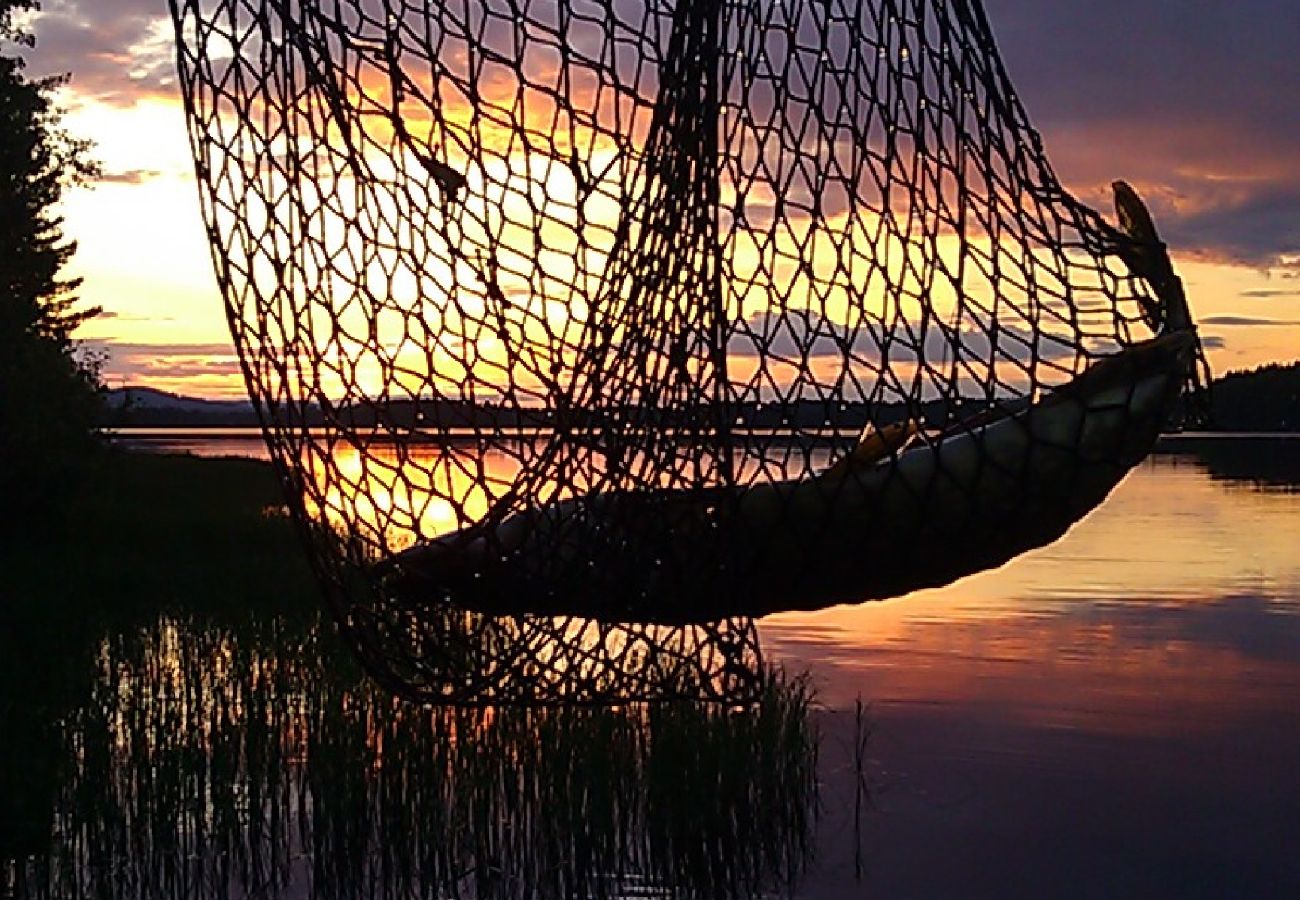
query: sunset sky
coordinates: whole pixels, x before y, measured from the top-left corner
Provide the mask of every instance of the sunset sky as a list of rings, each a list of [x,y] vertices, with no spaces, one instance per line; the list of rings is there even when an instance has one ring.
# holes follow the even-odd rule
[[[985,0],[1005,61],[1066,187],[1101,210],[1109,209],[1109,182],[1127,178],[1147,197],[1185,280],[1216,371],[1300,358],[1300,53],[1300,14],[1294,0],[1043,2],[1039,0]],[[34,74],[71,72],[74,79],[65,99],[71,131],[94,140],[106,175],[91,189],[77,189],[65,201],[66,230],[79,244],[73,272],[85,278],[83,297],[106,311],[80,332],[90,347],[108,350],[108,384],[146,384],[198,396],[236,396],[242,392],[203,231],[174,68],[171,27],[164,0],[45,0],[30,68]]]

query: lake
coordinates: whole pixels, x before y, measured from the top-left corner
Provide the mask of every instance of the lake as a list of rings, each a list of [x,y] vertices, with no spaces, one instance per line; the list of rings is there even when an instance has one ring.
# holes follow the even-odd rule
[[[1,839],[23,851],[0,878],[8,895],[42,897],[617,897],[997,898],[1300,897],[1300,440],[1218,437],[1169,440],[1096,511],[1056,544],[949,587],[882,603],[768,617],[758,624],[766,659],[786,673],[753,708],[735,711],[675,705],[604,710],[419,710],[389,697],[362,676],[317,608],[189,614],[182,590],[167,610],[121,622],[95,637],[78,671],[32,676],[32,665],[58,652],[30,648],[0,668],[15,700],[5,739],[29,761],[26,778],[1,786],[11,797]],[[215,455],[264,453],[255,438],[172,434],[164,439],[129,436],[132,447]]]

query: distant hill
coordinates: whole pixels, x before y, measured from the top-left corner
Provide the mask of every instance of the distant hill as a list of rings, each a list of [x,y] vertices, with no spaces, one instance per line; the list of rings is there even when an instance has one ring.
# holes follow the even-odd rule
[[[256,426],[258,421],[251,403],[247,400],[210,400],[187,397],[152,388],[130,386],[105,392],[105,425],[109,427],[227,427]]]
[[[423,399],[359,403],[331,410],[328,418],[314,405],[304,411],[306,425],[324,425],[328,421],[363,428],[494,428],[546,427],[551,424],[551,413],[502,403]],[[1215,380],[1213,387],[1213,430],[1226,431],[1300,432],[1300,362],[1288,364],[1272,364],[1247,372],[1232,372]],[[259,423],[249,400],[208,400],[186,397],[147,387],[128,387],[107,392],[106,427],[251,427]],[[840,404],[817,401],[800,401],[785,407],[777,404],[748,404],[735,411],[733,419],[740,428],[816,430],[832,419],[841,430],[859,430],[867,421],[887,422],[903,419],[907,409],[895,403],[873,408],[861,403]],[[920,412],[932,426],[946,421],[948,411],[942,402],[930,402]],[[970,399],[959,415],[977,414],[984,404]],[[585,426],[581,414],[573,411],[569,426]]]
[[[1230,372],[1213,382],[1213,429],[1224,431],[1300,432],[1300,361],[1288,364],[1269,364],[1250,371]]]

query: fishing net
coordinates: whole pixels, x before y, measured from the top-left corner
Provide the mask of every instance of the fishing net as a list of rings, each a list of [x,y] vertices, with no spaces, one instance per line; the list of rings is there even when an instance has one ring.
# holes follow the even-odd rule
[[[1139,199],[1117,184],[1118,228],[1063,191],[1000,61],[988,22],[975,0],[171,0],[204,213],[234,338],[271,449],[343,624],[376,670],[427,695],[598,697],[616,684],[640,694],[733,690],[758,653],[748,616],[778,609],[895,595],[987,567],[1054,538],[1095,505],[1154,441],[1200,355],[1180,286]]]

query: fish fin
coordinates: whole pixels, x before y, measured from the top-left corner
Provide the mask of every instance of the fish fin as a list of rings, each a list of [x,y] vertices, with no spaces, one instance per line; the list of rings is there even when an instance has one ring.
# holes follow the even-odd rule
[[[1157,245],[1161,242],[1150,213],[1137,191],[1125,181],[1119,180],[1112,183],[1117,217],[1121,230],[1140,245]]]
[[[1185,306],[1181,282],[1175,275],[1166,246],[1161,240],[1149,210],[1135,189],[1125,181],[1114,181],[1112,186],[1119,229],[1131,242],[1116,251],[1132,273],[1146,281],[1156,294],[1156,299],[1141,296],[1137,297],[1144,320],[1154,333],[1163,333],[1171,324],[1184,327],[1173,320],[1181,313],[1180,306]]]
[[[823,475],[834,478],[844,477],[852,471],[873,465],[902,448],[920,432],[920,426],[915,420],[909,419],[903,422],[896,423],[880,428],[868,425],[851,452],[840,459],[829,469]]]

